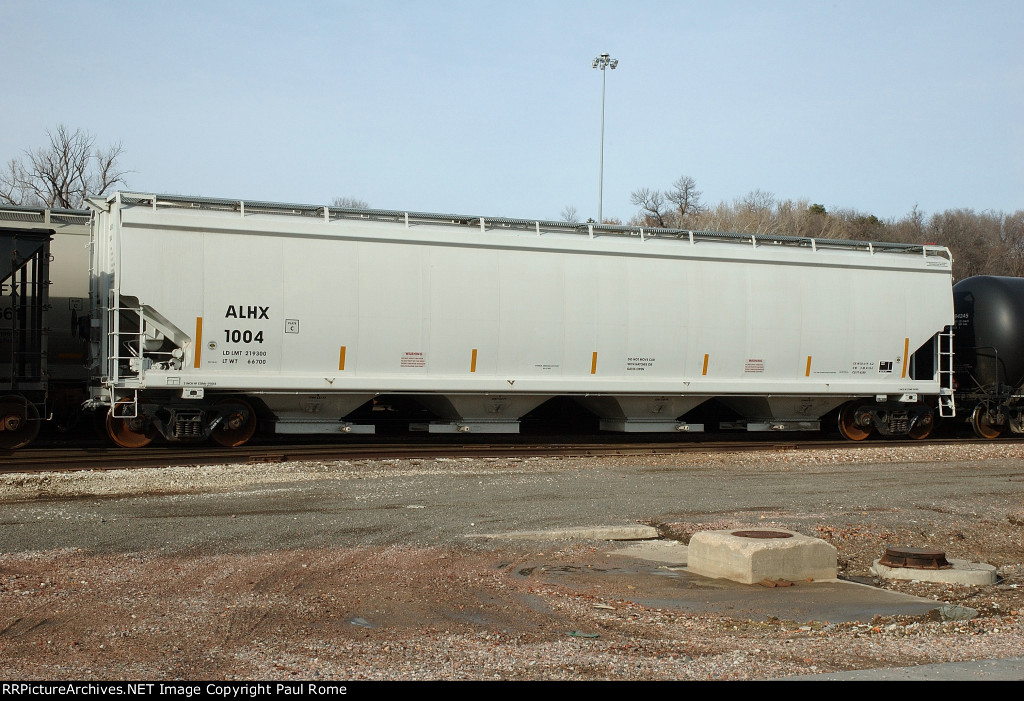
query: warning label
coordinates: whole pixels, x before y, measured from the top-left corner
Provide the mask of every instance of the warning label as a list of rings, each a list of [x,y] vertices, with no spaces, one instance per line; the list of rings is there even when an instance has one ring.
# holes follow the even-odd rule
[[[745,362],[744,369],[744,373],[764,373],[764,363],[763,359],[749,359]]]
[[[656,359],[652,357],[636,356],[638,357],[626,357],[626,368],[627,372],[641,372],[645,371],[649,368],[653,367]]]
[[[426,361],[424,352],[404,352],[401,358],[400,365],[402,367],[425,367]]]

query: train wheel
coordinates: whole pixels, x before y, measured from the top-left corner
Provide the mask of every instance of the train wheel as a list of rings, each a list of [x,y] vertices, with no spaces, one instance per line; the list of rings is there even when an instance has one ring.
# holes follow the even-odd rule
[[[1019,413],[1011,414],[1009,421],[1009,425],[1012,432],[1017,434],[1024,433],[1024,420]]]
[[[935,425],[933,414],[929,411],[921,416],[915,424],[913,428],[908,432],[909,437],[916,440],[922,440],[928,437],[931,433]]]
[[[970,419],[971,426],[976,436],[980,438],[989,440],[997,438],[1002,433],[1002,428],[996,424],[992,423],[988,416],[988,411],[984,405],[980,404],[975,407],[972,413]]]
[[[857,423],[857,408],[855,404],[851,403],[842,408],[838,418],[838,427],[841,434],[844,438],[854,441],[861,441],[866,439],[871,434],[871,426],[863,427]]]
[[[0,398],[0,449],[12,450],[24,447],[30,443],[38,434],[40,427],[38,412],[33,404],[27,402],[19,396],[12,395]]]
[[[255,411],[248,403],[240,399],[227,399],[217,403],[225,408],[223,419],[214,430],[211,437],[218,444],[225,447],[238,447],[243,445],[251,439],[255,432],[257,423]]]
[[[108,436],[117,445],[126,448],[140,448],[150,444],[157,434],[156,430],[145,416],[141,414],[135,417],[116,417],[118,407],[127,406],[132,403],[127,400],[122,400],[112,407],[106,418],[106,428]]]

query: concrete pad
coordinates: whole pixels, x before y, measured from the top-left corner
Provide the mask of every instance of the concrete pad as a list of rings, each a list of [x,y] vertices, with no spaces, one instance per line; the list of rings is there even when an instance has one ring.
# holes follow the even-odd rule
[[[835,580],[837,576],[837,549],[825,541],[782,529],[752,531],[732,530],[698,532],[691,537],[688,552],[688,570],[707,577],[728,579],[747,584],[755,584],[765,580],[805,581],[810,580]],[[774,537],[754,537],[742,535],[746,533],[770,534]]]
[[[963,560],[947,559],[952,567],[945,569],[926,569],[890,567],[880,564],[880,560],[875,560],[871,568],[872,573],[886,579],[911,580],[980,586],[993,584],[997,582],[996,568],[991,565]]]
[[[856,622],[869,623],[878,616],[930,616],[942,602],[840,579],[814,582],[796,581],[793,586],[772,588],[701,576],[688,569],[611,552],[617,546],[610,546],[608,550],[581,554],[580,558],[569,564],[561,560],[547,562],[542,558],[522,563],[530,574],[520,571],[518,575],[575,589],[614,604],[615,600],[627,600],[650,608],[682,611],[695,615],[721,615],[743,620],[763,621],[776,620],[827,623]],[[629,550],[638,553],[630,543]]]
[[[618,526],[602,527],[588,527],[534,531],[519,531],[484,534],[467,534],[463,537],[520,540],[570,540],[574,539],[585,540],[634,540],[657,539],[659,535],[657,529],[649,526]]]
[[[643,542],[630,544],[622,548],[610,551],[609,555],[619,555],[677,567],[686,567],[688,560],[688,547],[684,544],[677,541],[647,541]]]

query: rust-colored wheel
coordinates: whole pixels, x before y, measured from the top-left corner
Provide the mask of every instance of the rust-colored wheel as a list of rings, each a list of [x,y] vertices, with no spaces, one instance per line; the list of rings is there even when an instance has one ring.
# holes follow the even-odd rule
[[[1002,427],[992,422],[989,416],[987,409],[983,404],[978,404],[972,412],[970,419],[971,426],[976,436],[980,438],[989,440],[997,438],[1002,433]]]
[[[241,399],[226,399],[218,402],[217,406],[222,412],[222,419],[210,436],[218,444],[225,447],[238,447],[243,445],[251,439],[255,432],[257,424],[257,420],[255,412],[249,403]]]
[[[0,449],[12,450],[24,447],[30,443],[38,434],[40,427],[40,422],[38,412],[33,404],[16,395],[0,397]]]
[[[908,433],[909,437],[916,440],[922,440],[928,437],[931,433],[935,425],[934,416],[930,410],[920,416]]]
[[[117,417],[119,407],[127,408],[133,404],[128,400],[122,400],[112,407],[106,418],[106,428],[108,436],[117,445],[126,448],[140,448],[150,444],[158,432],[146,416],[140,413],[134,417]]]
[[[838,419],[838,427],[841,434],[844,438],[854,441],[861,441],[866,439],[871,433],[871,428],[870,424],[866,426],[859,425],[857,421],[857,405],[854,403],[848,403],[840,412]]]

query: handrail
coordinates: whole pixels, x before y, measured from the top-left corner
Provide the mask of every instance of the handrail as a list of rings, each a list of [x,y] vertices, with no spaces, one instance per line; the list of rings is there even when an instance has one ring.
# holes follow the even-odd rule
[[[600,236],[635,237],[640,242],[655,240],[673,240],[693,245],[703,242],[738,243],[756,247],[766,245],[805,247],[815,252],[822,249],[863,251],[873,255],[880,252],[937,256],[953,259],[947,247],[935,245],[817,238],[776,234],[728,232],[632,226],[525,219],[378,209],[364,209],[188,196],[117,192],[106,201],[119,200],[123,207],[144,206],[154,209],[185,209],[232,212],[241,216],[268,215],[315,218],[329,223],[344,220],[400,223],[407,228],[418,225],[439,225],[456,226],[481,232],[506,230],[528,232],[535,235],[547,233],[574,234],[595,238]]]

